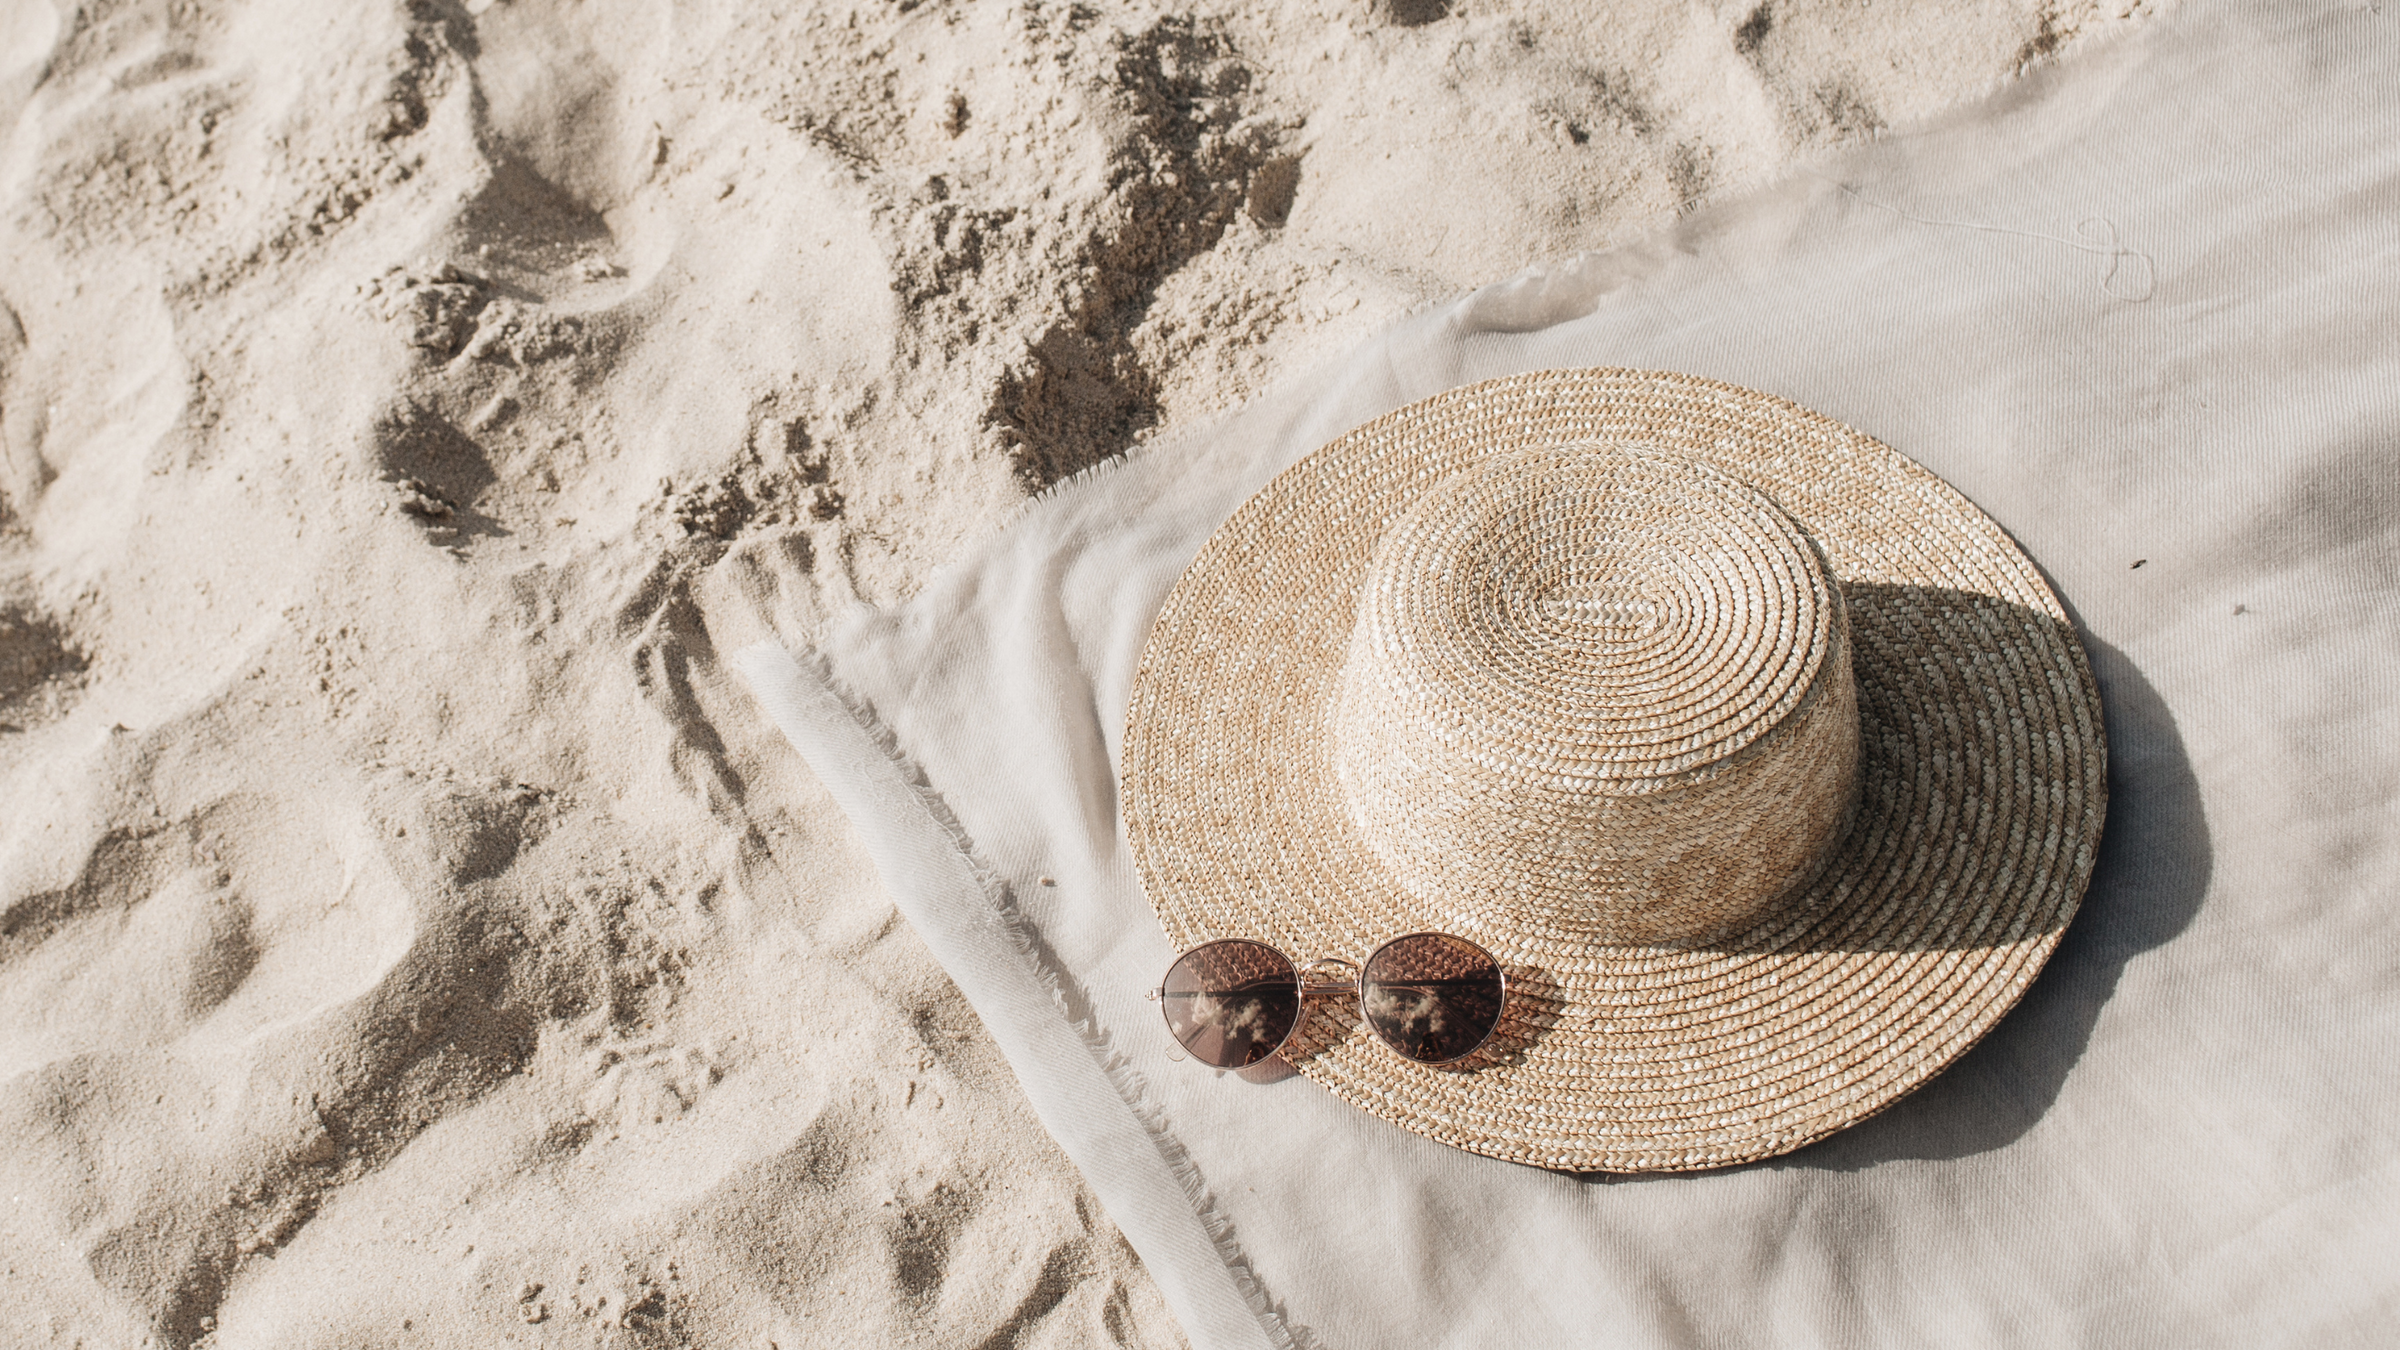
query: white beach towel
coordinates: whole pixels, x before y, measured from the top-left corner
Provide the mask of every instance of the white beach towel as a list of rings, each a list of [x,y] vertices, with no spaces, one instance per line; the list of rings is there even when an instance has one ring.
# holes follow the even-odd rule
[[[901,609],[853,614],[812,654],[755,647],[742,658],[762,701],[853,818],[891,891],[1008,1053],[1035,1106],[1149,1266],[1197,1346],[1938,1345],[2342,1345],[2385,1340],[2400,1311],[2400,601],[2400,14],[2364,5],[2200,3],[1929,130],[1881,142],[1773,192],[1695,217],[1664,239],[1499,283],[1415,320],[1228,420],[1067,484]],[[1448,387],[1516,371],[1583,364],[1672,368],[1778,393],[1864,430],[1928,465],[1991,514],[2047,572],[2082,626],[2106,698],[2113,792],[2102,856],[2083,911],[2027,1000],[1964,1061],[1880,1117],[1783,1159],[1709,1174],[1605,1178],[1553,1174],[1456,1152],[1351,1110],[1302,1078],[1261,1086],[1170,1058],[1150,988],[1174,955],[1134,882],[1118,824],[1114,769],[1128,687],[1151,616],[1201,541],[1275,471],[1357,422]]]

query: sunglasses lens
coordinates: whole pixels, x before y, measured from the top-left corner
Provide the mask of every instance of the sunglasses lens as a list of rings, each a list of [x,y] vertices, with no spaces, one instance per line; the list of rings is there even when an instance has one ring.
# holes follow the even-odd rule
[[[1217,1068],[1240,1069],[1257,1063],[1277,1052],[1296,1024],[1301,1010],[1301,983],[1293,963],[1279,950],[1258,942],[1232,939],[1207,943],[1186,953],[1169,969],[1162,992],[1164,1012],[1172,1034],[1194,1058]]]
[[[1397,938],[1377,951],[1360,974],[1361,1005],[1369,1026],[1400,1054],[1422,1063],[1445,1063],[1469,1055],[1488,1039],[1500,1018],[1505,983],[1498,962],[1477,944],[1449,935],[1426,933]]]

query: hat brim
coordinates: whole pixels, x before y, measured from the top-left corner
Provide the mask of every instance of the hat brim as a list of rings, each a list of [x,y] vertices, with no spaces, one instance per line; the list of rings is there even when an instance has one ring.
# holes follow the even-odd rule
[[[1487,1047],[1457,1067],[1421,1067],[1381,1049],[1350,1010],[1320,1005],[1284,1053],[1297,1069],[1357,1108],[1442,1142],[1495,1158],[1573,1171],[1684,1170],[1749,1162],[1807,1144],[1885,1108],[1955,1060],[2015,1005],[2071,921],[2091,871],[2105,808],[2105,748],[2098,692],[2065,612],[2031,561],[1977,508],[1930,473],[1876,440],[1777,397],[1681,374],[1601,369],[1523,374],[1454,390],[1378,417],[1297,462],[1241,507],[1205,544],[1156,617],[1132,691],[1122,758],[1123,818],[1144,891],[1179,949],[1221,936],[1266,940],[1300,959],[1362,956],[1393,934],[1452,931],[1487,946],[1509,971],[1511,1006]],[[1355,829],[1333,769],[1326,729],[1361,585],[1378,538],[1429,487],[1487,455],[1582,441],[1646,445],[1703,460],[1768,495],[1815,539],[1846,599],[1862,731],[1861,797],[1813,884],[1747,931],[1694,948],[1589,946],[1540,929],[1478,922],[1401,890]]]

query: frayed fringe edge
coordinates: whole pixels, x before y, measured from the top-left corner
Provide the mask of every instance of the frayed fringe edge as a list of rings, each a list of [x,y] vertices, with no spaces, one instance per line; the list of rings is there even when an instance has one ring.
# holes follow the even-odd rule
[[[1316,1350],[1315,1338],[1291,1323],[1282,1302],[1271,1297],[1242,1250],[1232,1220],[1223,1213],[1196,1162],[1171,1132],[1163,1108],[1150,1098],[1146,1082],[1127,1055],[1116,1049],[1083,985],[1064,970],[1053,949],[1023,913],[1007,880],[980,857],[969,834],[868,702],[841,681],[821,651],[795,652],[769,641],[737,652],[735,661],[771,713],[779,701],[761,677],[777,655],[789,661],[796,674],[819,684],[885,758],[915,803],[970,872],[999,931],[1037,974],[1061,1018],[1072,1028],[1120,1100],[1138,1122],[1186,1198],[1253,1317],[1277,1350]],[[1122,459],[1086,472],[1123,468]]]

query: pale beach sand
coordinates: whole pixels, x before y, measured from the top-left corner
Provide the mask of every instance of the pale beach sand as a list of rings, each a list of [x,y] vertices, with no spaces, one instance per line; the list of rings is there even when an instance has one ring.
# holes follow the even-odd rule
[[[759,715],[722,656],[765,635],[799,641],[842,604],[900,599],[1039,488],[1161,432],[1204,422],[1418,306],[1539,261],[1633,239],[1834,149],[1980,96],[2037,62],[2140,21],[2151,6],[2032,0],[1620,4],[1602,18],[1482,0],[1165,7],[1025,0],[804,7],[608,3],[15,0],[0,10],[0,1264],[10,1302],[0,1340],[36,1346],[1170,1346],[1182,1337],[1142,1267],[1024,1103],[1008,1065],[887,899],[831,802]]]

